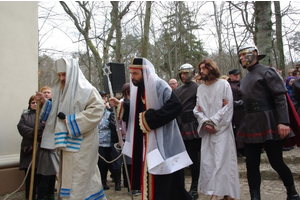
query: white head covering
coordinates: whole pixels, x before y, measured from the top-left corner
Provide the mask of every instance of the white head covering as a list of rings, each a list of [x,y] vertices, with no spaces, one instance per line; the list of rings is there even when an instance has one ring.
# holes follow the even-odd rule
[[[70,59],[68,60],[63,58],[55,61],[52,72],[52,78],[51,83],[52,87],[52,108],[47,121],[43,134],[41,145],[42,148],[51,149],[55,149],[54,142],[54,134],[60,132],[67,132],[67,128],[63,121],[58,119],[57,114],[62,111],[66,116],[74,114],[84,110],[93,87],[89,82],[84,76],[79,67],[78,62],[74,59]],[[63,92],[61,88],[61,83],[58,74],[61,72],[66,72],[66,80]]]
[[[148,171],[153,174],[169,174],[188,166],[192,163],[186,151],[176,120],[175,119],[163,126],[149,132],[149,137],[147,153],[147,157]],[[145,92],[146,109],[160,109],[171,96],[172,90],[166,82],[159,78],[155,72],[154,66],[146,58],[134,58],[137,59],[141,59],[141,65],[130,65],[130,68],[142,69],[143,73]],[[123,153],[131,157],[132,155],[134,128],[136,114],[136,99],[141,97],[137,97],[137,87],[133,85],[132,81],[130,81],[130,112],[126,140]]]

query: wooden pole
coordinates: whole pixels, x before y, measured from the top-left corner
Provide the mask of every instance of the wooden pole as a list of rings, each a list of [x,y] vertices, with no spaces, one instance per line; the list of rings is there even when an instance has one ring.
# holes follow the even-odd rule
[[[34,132],[33,147],[32,159],[31,172],[30,186],[29,195],[29,200],[33,200],[36,198],[34,197],[33,196],[33,190],[35,190],[34,185],[35,167],[36,161],[37,143],[38,128],[39,122],[39,118],[40,104],[39,106],[40,101],[38,99],[37,101],[37,107],[36,111],[35,126]],[[40,91],[40,83],[38,83],[38,91]],[[39,77],[41,75],[39,71],[38,73]]]

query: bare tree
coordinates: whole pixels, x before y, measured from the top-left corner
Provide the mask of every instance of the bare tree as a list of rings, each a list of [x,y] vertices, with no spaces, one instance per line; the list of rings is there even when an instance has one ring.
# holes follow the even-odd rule
[[[285,61],[279,56],[280,37],[285,48],[289,47],[288,61],[296,59],[298,53],[298,36],[296,31],[300,22],[297,17],[299,13],[298,9],[288,6],[283,9],[275,7],[275,15],[279,9],[283,23],[281,29],[285,32],[281,36],[277,35],[275,40],[275,32],[271,28],[276,24],[271,22],[272,12],[270,2],[230,2],[226,3],[210,2],[170,2],[124,2],[120,1],[104,2],[60,2],[59,5],[66,10],[73,14],[73,18],[68,14],[69,20],[62,20],[57,18],[53,22],[53,29],[59,29],[71,38],[73,43],[78,43],[78,52],[73,54],[67,53],[76,57],[80,56],[80,62],[84,69],[89,80],[94,81],[94,76],[98,74],[98,79],[102,80],[102,64],[109,62],[124,62],[126,67],[133,56],[143,56],[152,61],[158,74],[165,79],[177,76],[179,66],[187,61],[195,66],[204,57],[215,59],[222,72],[226,74],[229,68],[239,66],[236,54],[238,47],[252,40],[258,47],[261,53],[270,56],[264,60],[265,64],[274,64],[278,60],[278,67]],[[55,7],[49,6],[51,14],[44,13],[42,17],[50,19],[56,11]],[[214,41],[217,47],[209,48],[212,52],[209,56],[205,50],[209,47],[205,43]],[[70,21],[77,26],[72,27],[66,24]],[[40,38],[45,39],[51,35],[51,30],[48,34]],[[275,54],[272,53],[272,39],[274,39],[274,50]],[[97,50],[99,58],[95,57],[93,50]],[[202,6],[210,5],[210,9],[202,9]],[[281,30],[276,30],[276,34],[280,34]],[[204,42],[198,38],[205,38]],[[287,24],[288,19],[291,23]],[[98,72],[94,73],[96,68]]]
[[[147,57],[149,37],[150,22],[151,12],[151,6],[152,2],[150,1],[146,1],[146,8],[144,24],[144,32],[142,42],[142,57],[148,58]]]
[[[283,48],[282,31],[282,19],[280,6],[280,2],[278,1],[274,1],[275,14],[276,20],[275,19],[276,27],[276,41],[278,54],[279,58],[278,57],[279,62],[275,62],[277,63],[276,67],[284,72],[285,72],[284,52]],[[275,61],[277,61],[276,57],[275,56]],[[285,74],[286,73],[282,74],[285,75]]]
[[[121,21],[124,16],[129,10],[130,5],[134,2],[132,1],[128,2],[125,7],[120,13],[119,10],[119,1],[111,1],[112,9],[111,14],[110,12],[111,18],[111,24],[110,26],[108,35],[104,45],[103,50],[104,63],[107,63],[109,58],[108,51],[109,53],[109,46],[110,46],[113,39],[114,32],[116,29],[116,44],[114,48],[115,52],[116,58],[115,57],[116,62],[122,62],[121,45],[122,34],[121,27]]]
[[[105,33],[101,39],[99,35],[92,37],[90,35],[90,31],[92,27],[91,22],[93,15],[93,11],[96,7],[96,2],[92,2],[86,1],[81,2],[77,1],[80,11],[83,15],[75,14],[65,2],[61,1],[60,3],[64,10],[69,15],[77,29],[82,35],[86,44],[91,51],[95,62],[95,66],[98,70],[99,80],[102,80],[103,74],[102,67],[103,63],[107,63],[109,59],[108,54],[114,34],[116,29],[116,45],[114,49],[116,53],[116,61],[121,63],[122,58],[120,48],[121,50],[121,44],[120,42],[122,37],[121,30],[120,22],[122,18],[128,11],[132,1],[128,3],[123,10],[119,13],[119,1],[112,1],[111,4],[112,6],[110,27],[108,28],[109,32],[105,40]],[[104,41],[103,50],[103,60],[101,57],[97,47],[98,43],[97,44],[97,39]],[[99,85],[101,89],[104,85]]]
[[[221,30],[223,22],[222,23],[223,10],[224,2],[221,3],[219,11],[218,9],[215,1],[213,1],[214,13],[215,25],[218,38],[218,48],[219,56],[221,56],[223,50],[222,45],[222,36],[221,34],[222,30]]]
[[[92,52],[93,55],[95,59],[95,65],[98,69],[99,74],[99,78],[101,81],[103,74],[103,73],[101,69],[102,60],[98,51],[96,47],[92,41],[89,35],[91,27],[91,20],[93,8],[93,1],[91,7],[89,6],[89,2],[87,1],[80,2],[78,1],[76,2],[79,6],[83,13],[84,20],[81,21],[79,15],[76,16],[70,8],[65,2],[61,1],[60,2],[60,3],[63,8],[73,21],[74,24],[78,30],[82,35],[87,45]]]

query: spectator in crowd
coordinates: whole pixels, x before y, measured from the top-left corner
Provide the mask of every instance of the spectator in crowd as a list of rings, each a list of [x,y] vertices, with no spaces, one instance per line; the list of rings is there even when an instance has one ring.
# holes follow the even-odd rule
[[[223,75],[219,77],[222,79],[228,80],[230,78],[226,75]]]
[[[112,113],[112,111],[107,100],[107,94],[105,91],[101,91],[99,92],[104,102],[105,108],[103,116],[99,124],[98,125],[99,143],[99,147],[98,151],[100,155],[100,156],[98,160],[98,166],[100,171],[103,188],[105,190],[109,189],[109,187],[107,184],[107,176],[108,170],[112,164],[108,163],[112,160],[112,151],[111,144],[112,146],[111,137],[110,123],[112,122],[110,116]]]
[[[20,162],[19,169],[24,171],[25,175],[27,175],[25,181],[25,196],[26,200],[28,200],[30,191],[31,173],[31,165],[33,154],[34,137],[35,129],[36,112],[37,106],[37,100],[35,95],[30,97],[28,104],[28,109],[24,110],[22,115],[17,126],[19,132],[22,137],[21,147],[20,154]],[[36,174],[36,169],[35,169],[33,189],[32,194],[32,198],[35,199],[36,191],[37,191],[40,178],[40,175]],[[44,123],[39,123],[37,132],[38,134],[38,143],[40,142],[42,133],[44,127]],[[39,161],[39,145],[37,145],[36,157],[36,161],[35,168],[37,168]]]
[[[110,189],[107,185],[107,174],[109,167],[109,163],[106,161],[115,160],[112,164],[113,170],[113,176],[115,184],[115,191],[121,191],[121,171],[122,159],[120,155],[120,147],[116,128],[114,114],[112,109],[109,104],[106,91],[99,91],[102,97],[104,102],[105,108],[104,114],[98,126],[99,134],[99,154],[105,159],[99,158],[98,165],[100,170],[103,187],[105,189]]]
[[[292,88],[292,84],[293,86],[294,80],[297,78],[293,76],[291,76],[287,78],[285,83],[287,90],[288,94],[292,101],[293,101]]]
[[[288,77],[291,76],[293,76],[293,73],[295,69],[290,69],[288,72]]]
[[[294,72],[293,70],[292,76],[294,76],[296,78],[300,77],[300,71],[298,69],[294,69]]]
[[[173,78],[169,80],[169,84],[172,89],[173,90],[174,90],[178,87],[178,83],[176,79]]]
[[[44,144],[46,143],[47,138],[42,137],[41,146],[40,144],[39,162],[37,170],[37,174],[40,174],[41,178],[40,183],[39,181],[38,198],[37,200],[54,200],[55,198],[55,193],[54,195],[55,187],[56,175],[58,174],[59,168],[59,157],[56,150],[52,149],[44,148]],[[44,96],[47,99],[51,101],[52,100],[52,96],[51,89],[49,86],[45,86],[41,88],[41,92]],[[46,122],[41,122],[44,123]]]

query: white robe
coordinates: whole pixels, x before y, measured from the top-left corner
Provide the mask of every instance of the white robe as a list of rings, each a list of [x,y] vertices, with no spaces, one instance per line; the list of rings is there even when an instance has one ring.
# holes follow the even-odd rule
[[[231,123],[233,112],[233,98],[231,89],[229,83],[225,80],[219,78],[216,82],[210,85],[201,84],[198,88],[197,93],[197,103],[193,111],[199,123],[198,131],[199,135],[202,139],[201,150],[200,173],[199,188],[203,194],[221,196],[228,195],[233,198],[239,199],[240,193],[237,158],[234,135]],[[217,132],[214,134],[209,133],[202,128],[203,123],[209,120],[214,122]],[[228,105],[223,106],[222,98],[228,100]],[[201,111],[197,110],[200,105]]]
[[[82,135],[82,140],[80,144],[80,148],[78,152],[67,151],[62,148],[60,151],[60,164],[59,175],[61,184],[60,191],[60,196],[62,200],[66,199],[77,200],[91,199],[107,200],[102,186],[100,174],[97,164],[98,158],[98,130],[97,126],[101,119],[104,109],[104,105],[98,91],[94,88],[93,88],[87,102],[86,106],[84,110],[75,114],[75,121]],[[68,116],[66,117],[67,123],[68,134],[72,135],[73,133]],[[44,104],[41,114],[46,111]],[[54,144],[54,138],[53,140],[53,146]]]

